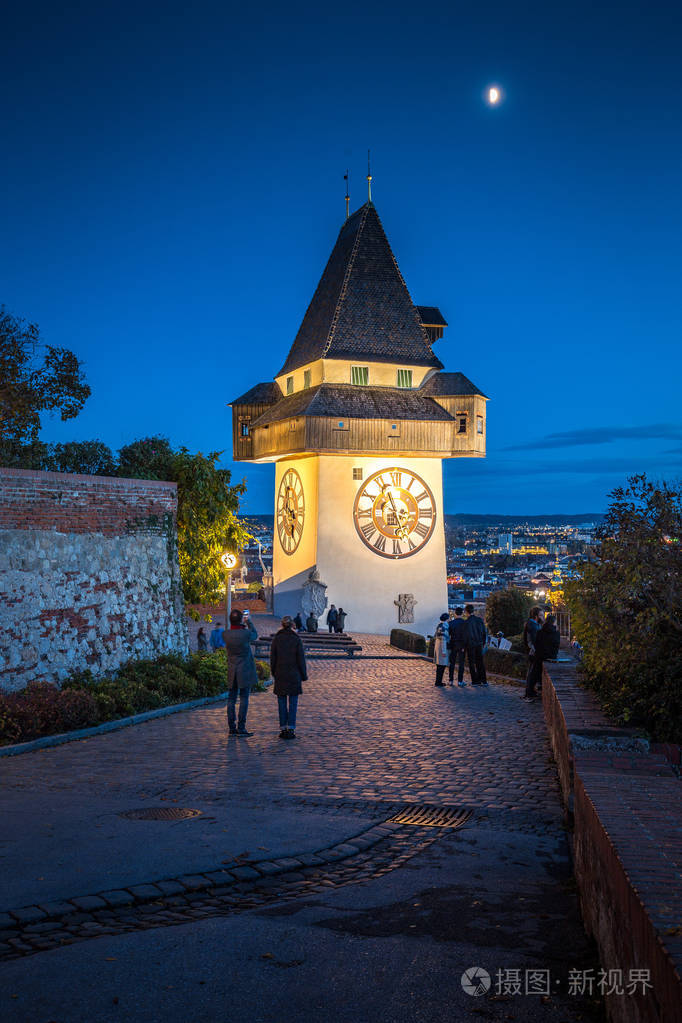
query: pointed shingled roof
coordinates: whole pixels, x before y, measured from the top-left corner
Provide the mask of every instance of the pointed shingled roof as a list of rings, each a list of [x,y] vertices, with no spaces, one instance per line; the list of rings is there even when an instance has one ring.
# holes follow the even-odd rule
[[[344,224],[285,363],[278,376],[321,358],[355,359],[372,362],[386,361],[443,368],[433,351],[392,252],[374,205],[370,201],[353,214]]]

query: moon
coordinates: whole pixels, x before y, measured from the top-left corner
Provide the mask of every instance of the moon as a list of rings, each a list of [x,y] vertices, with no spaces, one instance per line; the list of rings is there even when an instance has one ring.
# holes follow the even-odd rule
[[[496,106],[500,104],[503,97],[501,88],[495,85],[491,85],[486,89],[485,94],[486,101],[489,106]]]

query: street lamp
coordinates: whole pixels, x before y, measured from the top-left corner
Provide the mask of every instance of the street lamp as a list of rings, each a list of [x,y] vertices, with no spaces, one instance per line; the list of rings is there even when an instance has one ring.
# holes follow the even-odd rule
[[[220,560],[225,570],[225,575],[226,595],[225,599],[226,615],[226,622],[225,626],[226,630],[230,628],[229,622],[231,609],[231,574],[237,564],[237,559],[234,554],[226,552],[221,555]]]

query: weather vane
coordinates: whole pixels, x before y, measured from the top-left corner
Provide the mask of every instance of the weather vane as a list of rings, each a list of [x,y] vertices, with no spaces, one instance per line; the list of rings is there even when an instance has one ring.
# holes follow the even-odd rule
[[[368,186],[368,202],[370,203],[372,202],[371,189],[371,184],[372,178],[370,164],[370,151],[368,148],[368,172],[367,176]]]
[[[346,193],[345,197],[346,209],[346,220],[349,219],[349,205],[350,201],[349,190],[349,170],[347,169],[345,174],[344,179],[346,183]]]

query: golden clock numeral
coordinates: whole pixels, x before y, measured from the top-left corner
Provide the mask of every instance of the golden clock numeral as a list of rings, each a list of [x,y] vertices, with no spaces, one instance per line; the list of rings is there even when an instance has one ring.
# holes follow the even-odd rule
[[[425,491],[422,492],[422,493],[415,497],[416,502],[419,504],[423,500],[428,499],[429,494]]]
[[[395,471],[390,473],[392,482],[394,486],[399,487],[401,486],[402,477],[402,473],[399,471]]]
[[[370,522],[361,528],[361,530],[366,539],[371,543],[373,535],[377,531],[374,525]]]
[[[379,533],[377,540],[375,541],[373,545],[375,549],[381,552],[384,552],[386,547],[386,538],[383,534]]]
[[[433,510],[429,507],[424,509],[420,509],[419,514],[419,518],[431,519],[433,516]]]
[[[392,544],[393,542],[393,555],[399,555],[401,552],[400,543],[397,539],[393,539]]]
[[[415,477],[411,476],[409,482],[406,487],[407,490],[410,491],[415,481]]]
[[[428,535],[429,531],[428,527],[422,523],[417,523],[413,531],[423,538],[424,538]]]
[[[371,517],[371,509],[364,509],[358,511],[357,516],[358,519],[369,518]]]
[[[410,552],[411,551],[415,550],[416,546],[412,541],[410,536],[408,536],[407,541],[409,548]]]

